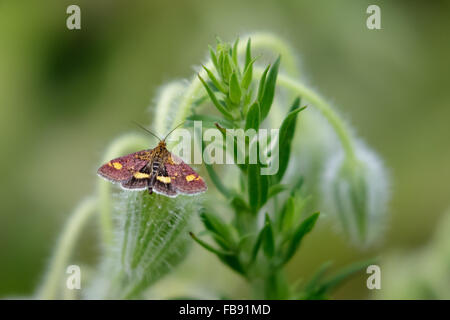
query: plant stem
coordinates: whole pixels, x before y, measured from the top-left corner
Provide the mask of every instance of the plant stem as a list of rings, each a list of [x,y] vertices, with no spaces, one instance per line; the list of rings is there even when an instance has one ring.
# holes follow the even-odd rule
[[[348,161],[352,162],[356,160],[355,154],[354,145],[350,132],[345,123],[325,100],[317,93],[313,90],[307,87],[298,81],[295,80],[290,77],[280,73],[278,76],[278,81],[280,85],[294,92],[309,101],[312,105],[316,107],[328,121],[336,133],[340,141],[346,155]],[[254,68],[255,75],[261,75],[263,71],[261,68]]]
[[[165,134],[167,130],[171,130],[174,125],[179,124],[175,120],[174,123],[168,123],[167,120],[171,118],[171,108],[174,102],[174,99],[178,97],[183,90],[185,90],[185,84],[179,81],[175,81],[177,82],[172,82],[162,88],[158,98],[158,102],[155,107],[153,126],[157,134]]]
[[[37,295],[38,299],[44,299],[48,300],[55,299],[59,288],[61,287],[61,279],[65,268],[67,267],[68,261],[78,238],[86,222],[93,214],[97,206],[96,200],[89,198],[82,202],[69,218],[61,237],[59,240],[42,285]]]
[[[256,278],[251,280],[251,284],[253,291],[254,298],[257,299],[273,300],[276,299],[289,299],[289,285],[286,280],[284,273],[282,269],[278,269],[265,275],[264,278]]]
[[[290,76],[295,77],[299,77],[299,67],[295,57],[292,52],[288,44],[275,35],[268,33],[256,33],[248,36],[251,38],[252,45],[252,49],[269,49],[277,54],[282,55],[282,63],[286,72],[288,72]],[[241,43],[239,50],[242,53],[245,49],[245,43]]]

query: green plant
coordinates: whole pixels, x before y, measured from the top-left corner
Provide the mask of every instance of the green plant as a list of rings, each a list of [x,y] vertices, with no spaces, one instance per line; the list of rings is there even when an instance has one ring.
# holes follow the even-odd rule
[[[75,212],[58,247],[50,268],[37,295],[40,299],[61,297],[63,284],[61,280],[68,257],[85,222],[94,212],[99,214],[103,249],[102,260],[97,269],[91,271],[84,297],[107,298],[145,298],[145,290],[166,274],[185,257],[192,239],[246,279],[253,289],[254,297],[272,299],[312,299],[327,298],[331,290],[348,276],[366,266],[369,262],[356,264],[329,278],[323,278],[330,265],[325,264],[311,280],[301,287],[290,285],[284,273],[284,267],[294,255],[307,234],[312,230],[319,216],[312,208],[326,199],[324,207],[330,211],[336,211],[344,230],[354,242],[368,246],[381,222],[387,195],[385,184],[373,182],[380,176],[386,182],[383,168],[376,156],[366,157],[363,148],[354,139],[347,126],[328,103],[312,90],[295,80],[297,68],[289,48],[276,37],[269,34],[255,34],[244,43],[237,40],[231,45],[218,39],[216,48],[210,47],[210,57],[197,76],[188,83],[172,82],[162,89],[154,110],[157,121],[153,126],[156,132],[166,132],[176,124],[185,121],[187,129],[196,121],[202,121],[204,127],[215,127],[224,138],[229,138],[230,130],[253,130],[279,128],[278,137],[271,136],[265,145],[260,139],[244,138],[244,149],[256,150],[256,161],[250,161],[249,155],[235,166],[221,166],[205,163],[204,167],[212,183],[206,195],[193,197],[179,196],[173,199],[158,195],[149,195],[144,192],[126,192],[116,193],[110,183],[100,180],[97,197]],[[331,165],[325,164],[329,159],[322,159],[324,167],[320,178],[327,187],[315,189],[310,187],[307,174],[298,174],[298,151],[295,142],[299,134],[299,117],[311,121],[306,112],[316,107],[335,132],[343,152]],[[123,154],[148,147],[147,139],[139,135],[129,134],[114,141],[104,157],[106,161]],[[251,51],[258,48],[265,48],[281,54],[272,64],[262,67]],[[193,229],[192,218],[198,214],[205,230],[204,235],[189,233]],[[260,173],[275,164],[278,170],[268,175]],[[207,147],[202,138],[198,142],[202,153]],[[232,154],[235,161],[239,150],[235,142]],[[223,201],[222,210],[215,210],[217,201]]]

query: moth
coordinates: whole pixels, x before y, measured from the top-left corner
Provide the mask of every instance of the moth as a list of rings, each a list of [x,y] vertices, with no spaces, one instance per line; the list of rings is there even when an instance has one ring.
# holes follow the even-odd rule
[[[185,194],[192,195],[205,192],[207,188],[205,181],[188,165],[178,157],[167,150],[165,142],[167,138],[181,124],[169,132],[164,139],[161,139],[150,131],[139,125],[142,128],[157,138],[159,142],[155,148],[140,151],[116,158],[101,166],[98,170],[98,175],[114,183],[119,183],[122,188],[130,190],[147,190],[151,195],[153,192],[170,197],[175,197],[179,194]]]

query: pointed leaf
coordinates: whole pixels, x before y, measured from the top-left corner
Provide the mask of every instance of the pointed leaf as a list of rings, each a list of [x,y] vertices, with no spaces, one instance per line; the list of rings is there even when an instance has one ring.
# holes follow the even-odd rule
[[[305,107],[301,108],[298,108],[292,111],[287,115],[282,124],[279,133],[279,168],[275,178],[277,182],[281,181],[286,171],[289,161],[292,141],[294,136],[295,132],[297,117],[298,113],[305,109]]]
[[[232,207],[241,214],[241,213],[250,212],[251,212],[251,210],[248,205],[242,197],[238,195],[236,195],[232,197],[231,202]]]
[[[237,272],[243,275],[245,274],[245,271],[237,256],[233,253],[232,252],[222,251],[213,247],[197,237],[191,232],[190,231],[190,235],[193,239],[195,241],[204,248],[209,251],[215,254],[222,261],[232,269]]]
[[[283,264],[289,261],[295,253],[299,246],[304,236],[312,230],[317,220],[319,214],[318,212],[313,214],[309,217],[304,220],[295,231],[289,244],[287,250],[284,255],[283,260]]]
[[[339,285],[345,280],[356,273],[367,268],[370,265],[374,263],[374,259],[369,259],[371,260],[360,262],[358,262],[354,263],[347,267],[343,269],[328,279],[321,285],[323,289],[321,291],[328,292],[335,288]]]
[[[210,57],[213,64],[216,70],[219,70],[219,67],[217,58],[216,53],[215,53],[213,48],[210,45],[209,47]]]
[[[255,261],[259,251],[261,245],[265,230],[265,227],[263,227],[260,231],[253,247],[252,252],[251,258],[250,260],[250,264],[254,262]]]
[[[245,67],[244,69],[247,69],[252,59],[251,54],[251,38],[249,38],[247,42],[246,49]]]
[[[240,103],[241,95],[242,94],[241,91],[239,81],[237,77],[236,72],[233,72],[231,75],[229,85],[229,95],[230,99],[234,104],[238,104]]]
[[[234,251],[236,244],[236,242],[230,229],[232,227],[227,225],[217,216],[211,213],[207,212],[201,212],[200,217],[206,229],[207,229],[213,233],[220,236],[224,241],[230,251]]]
[[[279,229],[281,232],[285,232],[291,229],[292,226],[294,221],[293,221],[295,206],[295,200],[294,196],[289,196],[291,197],[288,197],[279,216]]]
[[[261,105],[264,93],[264,89],[266,81],[267,74],[270,68],[270,65],[268,65],[264,71],[260,79],[258,90],[257,99]]]
[[[334,275],[323,281],[316,281],[320,283],[318,285],[317,282],[315,287],[311,286],[306,287],[303,294],[298,298],[305,299],[326,299],[328,294],[333,290],[338,287],[341,283],[356,273],[367,268],[370,265],[374,263],[373,259],[369,259],[371,260],[361,262],[357,262],[343,269]],[[324,270],[327,266],[323,266]]]
[[[234,161],[237,166],[244,172],[248,171],[247,170],[247,166],[245,163],[243,164],[238,163],[237,159],[238,151],[238,146],[237,137],[234,135],[233,135],[226,130],[226,128],[222,127],[219,123],[215,123],[216,128],[218,128],[221,132],[225,140],[226,140],[228,134],[234,141]]]
[[[278,72],[280,61],[280,56],[279,56],[272,67],[271,67],[269,72],[267,76],[267,79],[264,86],[264,92],[260,102],[261,106],[261,119],[264,120],[269,112],[274,99],[276,83]]]
[[[270,218],[266,212],[265,223],[265,225],[264,230],[265,228],[263,239],[263,248],[264,252],[268,258],[272,258],[274,256],[275,250],[275,244],[272,225],[270,219]]]
[[[233,71],[231,59],[229,54],[225,54],[224,52],[222,63],[223,75],[223,79],[228,81]]]
[[[318,287],[325,274],[330,268],[332,264],[331,261],[329,261],[321,265],[319,268],[312,277],[305,285],[303,291],[308,293],[309,292],[314,292]]]
[[[244,74],[241,82],[242,88],[247,89],[248,89],[253,77],[253,66],[254,62],[257,60],[257,57],[250,61],[250,62],[244,71]]]
[[[215,106],[224,116],[230,120],[233,120],[233,117],[218,100],[210,87],[199,74],[198,76],[199,78],[207,92],[211,100]]]
[[[207,163],[206,162],[209,162],[208,155],[204,153],[204,146],[202,131],[200,128],[197,133],[198,138],[198,142],[200,146],[201,153],[205,157],[205,163],[204,163],[206,169],[211,180],[214,184],[219,192],[223,194],[225,198],[229,198],[230,193],[223,183],[219,176],[217,175],[212,165],[211,165]],[[193,129],[197,131],[197,128]]]
[[[267,175],[262,175],[261,172],[261,166],[259,166],[259,170],[260,174],[259,175],[260,191],[259,204],[259,208],[261,208],[266,203],[268,198],[269,182],[269,176]]]
[[[189,232],[189,234],[195,242],[196,242],[204,248],[209,251],[215,254],[220,257],[221,256],[227,256],[234,255],[234,253],[220,250],[213,247],[204,241],[200,239],[191,232]]]
[[[246,117],[245,130],[252,129],[258,131],[260,124],[260,110],[258,102],[254,102],[249,109]]]
[[[270,185],[268,192],[268,197],[269,199],[286,190],[288,186],[280,184]]]
[[[215,76],[212,71],[207,68],[207,67],[203,65],[204,70],[207,72],[208,76],[215,87],[223,93],[226,94],[227,92],[227,90],[223,87],[219,81]]]
[[[232,56],[233,62],[236,67],[238,66],[238,51],[239,37],[237,37],[234,43],[232,51]]]

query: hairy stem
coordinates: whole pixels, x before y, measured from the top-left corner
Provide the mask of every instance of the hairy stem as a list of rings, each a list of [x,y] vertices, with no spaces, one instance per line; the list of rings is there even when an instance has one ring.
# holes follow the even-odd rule
[[[313,106],[317,108],[328,121],[336,133],[345,152],[348,161],[355,161],[355,153],[354,144],[349,130],[345,123],[334,110],[329,103],[328,103],[316,92],[298,81],[293,79],[290,77],[280,73],[278,76],[278,81],[280,85],[294,92],[309,101]],[[261,75],[263,71],[261,68],[255,68],[255,75]]]
[[[250,35],[251,40],[253,49],[268,49],[282,56],[282,63],[286,72],[288,72],[290,76],[295,77],[299,77],[299,67],[295,57],[289,45],[277,36],[273,34],[267,33],[256,33]],[[245,43],[241,43],[239,49],[242,53],[245,49]]]
[[[105,245],[111,245],[113,234],[113,223],[111,215],[111,183],[105,180],[99,179],[98,192],[100,216],[100,221],[103,241]],[[135,151],[144,148],[148,145],[148,138],[146,138],[141,135],[132,134],[128,134],[116,139],[109,147],[105,154],[103,161],[106,162],[127,152]]]
[[[58,290],[61,286],[61,280],[64,270],[67,266],[70,257],[77,240],[86,222],[93,214],[97,206],[96,200],[89,198],[82,202],[73,213],[67,223],[60,239],[59,240],[42,285],[37,295],[38,299],[56,299]]]

